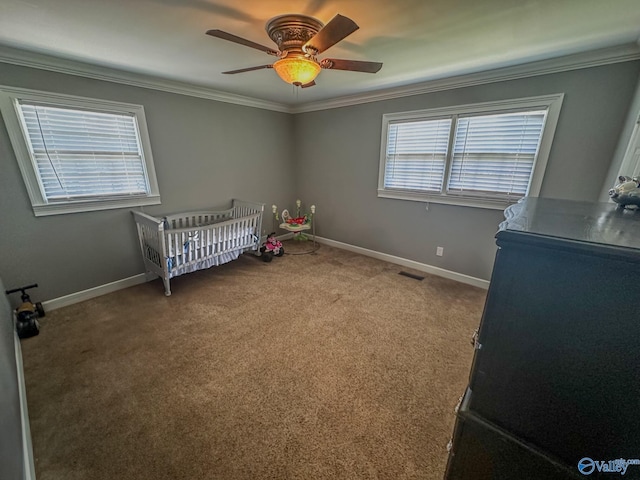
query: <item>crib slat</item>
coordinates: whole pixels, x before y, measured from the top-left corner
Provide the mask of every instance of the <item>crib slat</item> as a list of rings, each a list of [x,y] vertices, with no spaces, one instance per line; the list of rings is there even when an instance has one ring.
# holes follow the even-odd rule
[[[249,220],[245,218],[243,222],[242,237],[243,238],[242,243],[243,246],[249,244],[248,239],[248,234],[250,229],[249,226]]]
[[[226,230],[227,226],[226,225],[221,228],[221,252],[225,251],[227,247],[227,235]]]
[[[232,225],[231,226],[231,241],[232,249],[236,249],[237,247],[238,228],[237,230],[238,223],[237,222]]]
[[[182,257],[181,255],[183,265],[189,261],[190,251],[188,244],[189,238],[187,233],[183,231],[181,237],[181,245],[180,243]],[[185,253],[185,242],[187,245],[187,250]]]
[[[203,227],[200,231],[199,235],[200,241],[199,255],[199,259],[201,259],[205,258],[206,254],[207,243],[206,240],[207,230]]]
[[[184,263],[184,257],[181,250],[183,244],[184,232],[180,232],[182,233],[176,234],[176,259],[180,266]]]
[[[222,250],[222,228],[220,227],[216,227],[216,244],[215,242],[216,250],[216,255],[220,254],[220,250]]]

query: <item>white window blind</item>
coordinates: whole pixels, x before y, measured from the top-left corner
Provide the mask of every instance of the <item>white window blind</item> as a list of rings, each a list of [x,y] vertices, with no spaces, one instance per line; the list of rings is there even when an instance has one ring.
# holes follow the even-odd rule
[[[378,197],[495,209],[502,209],[526,195],[537,196],[540,192],[564,96],[562,93],[534,97],[500,100],[481,103],[440,107],[423,110],[390,113],[382,115],[382,128],[378,185]]]
[[[21,100],[19,104],[22,116],[23,126],[28,138],[29,147],[46,202],[74,199],[146,195],[150,192],[136,119],[132,113],[109,113],[88,110],[56,107]]]
[[[546,110],[537,110],[524,112],[462,117],[458,117],[452,152],[451,168],[447,192],[455,194],[488,195],[493,197],[518,198],[526,194],[538,151],[546,117]]]
[[[434,120],[397,123],[389,123],[388,131],[384,183],[384,187],[390,189],[401,189],[430,192],[440,192],[442,185],[446,163],[446,159],[452,120],[448,118]]]

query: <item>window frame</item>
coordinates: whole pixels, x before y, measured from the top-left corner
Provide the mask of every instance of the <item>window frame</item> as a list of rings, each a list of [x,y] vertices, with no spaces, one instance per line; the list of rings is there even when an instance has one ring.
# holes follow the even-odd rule
[[[0,108],[19,167],[36,217],[43,216],[160,204],[161,200],[160,196],[144,109],[141,105],[48,92],[5,86],[0,86]],[[145,195],[124,195],[68,200],[48,201],[41,186],[36,164],[30,153],[28,135],[21,120],[22,112],[19,105],[19,100],[46,104],[54,107],[95,111],[106,113],[133,115],[138,132],[146,179],[149,187],[149,193]]]
[[[537,197],[540,192],[564,96],[565,95],[562,93],[549,95],[461,105],[421,110],[383,114],[377,196],[383,198],[437,203],[493,209],[502,209],[518,200],[511,201],[482,194],[447,193],[448,183],[452,162],[452,151],[458,116],[475,116],[508,113],[527,110],[546,109],[547,114],[538,150],[525,196]],[[388,132],[389,124],[400,121],[438,120],[442,118],[452,118],[452,122],[441,192],[437,193],[413,191],[406,189],[391,189],[384,186],[385,178]]]

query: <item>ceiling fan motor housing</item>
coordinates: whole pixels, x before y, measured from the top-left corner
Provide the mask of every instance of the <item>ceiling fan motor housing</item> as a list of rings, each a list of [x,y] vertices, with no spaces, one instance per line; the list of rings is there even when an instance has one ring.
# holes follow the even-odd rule
[[[271,55],[279,57],[274,63],[224,72],[224,74],[234,74],[272,68],[284,82],[305,88],[315,85],[315,79],[322,69],[328,69],[374,73],[380,70],[383,63],[340,59],[323,59],[319,61],[316,57],[357,30],[359,26],[350,18],[337,14],[325,25],[315,18],[299,14],[287,14],[272,18],[266,25],[266,33],[278,47],[278,51],[266,46],[221,30],[215,29],[206,31],[208,35],[258,50]]]
[[[324,24],[315,18],[307,16],[295,14],[288,14],[275,17],[267,22],[266,29],[267,33],[272,40],[277,44],[280,51],[289,55],[305,55],[301,47],[312,38],[323,28]],[[307,52],[313,54],[314,52]]]

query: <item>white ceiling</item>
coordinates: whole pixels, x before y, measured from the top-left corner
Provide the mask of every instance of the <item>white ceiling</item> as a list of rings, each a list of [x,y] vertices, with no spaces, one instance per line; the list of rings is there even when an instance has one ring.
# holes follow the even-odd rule
[[[294,105],[513,65],[638,41],[640,37],[640,0],[273,0],[18,0],[0,0],[0,45],[182,82],[287,105]],[[384,62],[383,70],[375,74],[322,70],[313,88],[297,89],[281,81],[273,70],[262,70],[235,75],[221,75],[222,71],[271,63],[275,60],[262,52],[205,35],[206,30],[217,28],[268,46],[274,46],[264,29],[267,20],[283,13],[301,13],[313,16],[326,23],[337,13],[350,17],[360,26],[359,30],[320,56]]]

